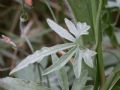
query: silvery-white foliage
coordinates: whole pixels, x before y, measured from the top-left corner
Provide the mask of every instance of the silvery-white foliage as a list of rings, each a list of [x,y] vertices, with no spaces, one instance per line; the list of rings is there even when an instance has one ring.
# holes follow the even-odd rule
[[[86,50],[83,50],[83,55],[82,56],[84,60],[87,65],[93,68],[93,63],[92,58],[96,53],[96,52],[88,49],[84,49]]]
[[[51,28],[53,31],[54,31],[63,38],[64,38],[70,41],[75,42],[77,38],[78,39],[80,36],[88,34],[88,30],[90,29],[90,26],[85,23],[81,23],[79,22],[76,24],[72,23],[71,21],[66,18],[65,17],[65,22],[70,32],[70,33],[65,29],[64,28],[57,24],[53,21],[51,19],[47,19],[48,24]]]
[[[71,21],[66,18],[65,17],[65,22],[69,30],[70,31],[68,31],[56,23],[50,19],[47,19],[48,24],[51,28],[53,31],[54,31],[63,38],[67,39],[68,40],[73,42],[73,43],[78,41],[76,40],[83,35],[85,35],[89,34],[88,30],[90,29],[90,26],[85,23],[83,23],[79,22],[75,24],[71,22]],[[82,64],[81,66],[81,63],[83,59],[87,65],[93,68],[93,64],[92,57],[97,53],[94,51],[90,50],[86,48],[87,49],[80,49],[80,46],[78,46],[76,50],[76,54],[74,60],[73,67],[76,78],[79,78],[80,77],[81,69]],[[57,64],[55,65],[52,65],[52,66],[45,70],[44,75],[48,74],[54,71],[55,69],[56,68],[56,70],[57,70],[56,65],[62,65],[61,64],[63,63],[55,63]],[[59,61],[64,60],[63,62],[66,61],[66,58],[64,58]],[[66,56],[69,57],[69,56],[70,55]],[[53,67],[55,66],[56,66],[56,67]]]
[[[65,44],[60,44],[52,47],[46,48],[48,47],[44,47],[40,50],[38,50],[32,54],[28,56],[19,63],[10,73],[11,74],[12,74],[26,67],[31,64],[35,63],[36,62],[40,62],[45,59],[43,58],[59,51],[67,49],[72,47],[75,46],[73,43],[67,43]]]
[[[83,50],[85,49],[81,50],[78,48],[76,52],[75,61],[73,64],[73,68],[75,73],[76,78],[79,78],[81,73],[81,68],[82,64],[81,66],[82,60],[84,60],[86,64],[92,68],[93,68],[93,62],[92,57],[97,53],[91,50],[87,49]]]
[[[78,39],[83,35],[87,35],[89,33],[88,31],[90,28],[90,26],[85,23],[83,23],[79,22],[75,24],[71,22],[71,21],[66,18],[65,17],[65,22],[69,30],[70,31],[68,31],[50,19],[47,19],[48,24],[51,28],[54,31],[63,38],[64,38],[72,42],[73,43],[67,43],[59,45],[58,45],[51,47],[48,48],[47,46],[45,49],[45,47],[40,50],[37,51],[31,55],[30,55],[24,59],[21,63],[10,72],[10,74],[12,74],[28,66],[29,65],[39,61],[40,62],[42,61],[44,57],[48,56],[59,51],[71,48],[66,54],[59,58],[61,59],[59,60],[54,64],[45,70],[44,70],[42,74],[45,75],[57,70],[61,69],[74,55],[76,53],[75,63],[72,64],[74,64],[73,66],[75,74],[76,77],[79,78],[81,71],[81,61],[84,60],[86,64],[90,66],[91,67],[93,67],[92,57],[97,53],[93,51],[88,49],[83,46],[82,47],[84,47],[84,49],[82,48],[81,50],[81,46],[80,47],[79,43],[75,43],[79,41]]]

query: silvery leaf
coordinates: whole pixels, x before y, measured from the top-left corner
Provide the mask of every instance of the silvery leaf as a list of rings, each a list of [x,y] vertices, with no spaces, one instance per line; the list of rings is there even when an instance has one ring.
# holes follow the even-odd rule
[[[74,42],[75,40],[75,39],[67,30],[60,26],[56,23],[53,21],[49,19],[47,19],[47,22],[49,26],[50,26],[53,31],[54,31],[63,38],[64,38],[70,41]]]
[[[52,72],[60,69],[71,59],[74,54],[76,50],[76,47],[73,47],[73,48],[66,53],[66,54],[61,57],[60,57],[59,61],[58,61],[54,64],[49,67],[45,70],[43,71],[42,75],[46,75]]]
[[[83,58],[84,60],[87,65],[93,68],[93,62],[92,57],[97,53],[91,50],[87,49],[86,50],[82,52],[84,53]]]
[[[88,31],[90,28],[90,26],[85,23],[81,23],[79,22],[78,21],[77,26],[79,33],[79,35],[85,35],[89,33]]]
[[[82,53],[81,53],[79,48],[77,48],[75,58],[73,64],[73,68],[76,78],[79,78],[81,73],[82,61]]]
[[[59,83],[62,89],[63,90],[69,90],[69,85],[67,73],[65,70],[65,67],[61,68],[60,70],[56,71],[56,75],[57,73]],[[52,54],[51,56],[52,58],[52,62],[55,64],[58,60],[59,62],[59,57],[55,54]]]
[[[86,83],[88,79],[88,71],[87,70],[83,70],[81,73],[80,77],[77,79],[75,79],[75,81],[73,83],[72,89],[70,90],[85,90],[82,88],[84,88]]]
[[[44,57],[52,54],[57,52],[61,50],[67,49],[72,47],[76,45],[72,43],[67,43],[65,44],[57,45],[49,48],[45,47],[40,50],[37,51],[31,55],[30,55],[27,57],[22,61],[20,62],[22,63],[18,64],[18,66],[13,69],[10,73],[11,74],[20,70],[26,67],[30,64],[32,64],[39,61],[39,62],[43,60]]]
[[[79,33],[74,23],[73,23],[69,20],[66,18],[65,17],[65,22],[70,32],[76,37],[77,37]]]

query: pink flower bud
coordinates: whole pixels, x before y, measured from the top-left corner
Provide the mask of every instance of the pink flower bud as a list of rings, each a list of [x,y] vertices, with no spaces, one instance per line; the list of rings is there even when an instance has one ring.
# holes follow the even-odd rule
[[[25,3],[30,6],[32,6],[32,0],[25,0]]]
[[[2,41],[15,47],[16,47],[16,44],[8,37],[4,35],[2,35],[2,38],[0,40],[2,40]]]

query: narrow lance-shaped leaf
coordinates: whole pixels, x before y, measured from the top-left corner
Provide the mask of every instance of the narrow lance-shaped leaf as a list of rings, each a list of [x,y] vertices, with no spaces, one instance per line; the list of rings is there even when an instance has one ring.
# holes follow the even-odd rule
[[[64,56],[60,57],[59,61],[58,61],[54,64],[48,68],[44,71],[43,70],[43,75],[45,75],[57,70],[61,69],[72,57],[74,54],[76,50],[76,47],[73,47],[72,49],[67,52]]]
[[[45,47],[40,50],[37,51],[31,55],[30,55],[27,57],[22,61],[21,62],[21,63],[10,72],[10,74],[14,73],[28,66],[28,65],[36,62],[39,61],[39,62],[43,60],[44,57],[52,54],[57,52],[61,50],[64,50],[72,47],[76,45],[72,43],[67,43],[65,44],[57,45],[49,48],[45,48]]]
[[[76,25],[72,23],[74,22],[72,22],[66,18],[65,17],[65,22],[70,32],[75,36],[77,36],[79,33],[76,26],[74,26]]]
[[[62,27],[58,25],[58,24],[53,21],[49,19],[47,19],[48,24],[52,29],[53,30],[59,35],[64,38],[70,41],[74,42],[75,40],[75,38],[66,30]]]
[[[59,69],[61,70],[56,71],[56,75],[57,73],[59,83],[62,89],[63,90],[69,90],[69,85],[67,73],[65,70],[64,66],[63,68]],[[57,55],[55,54],[50,55],[52,56],[52,61],[54,65],[59,59]]]
[[[89,34],[88,30],[90,29],[90,26],[86,24],[88,23],[83,22],[85,23],[78,22],[77,25],[78,30],[80,34],[79,37],[81,35],[85,35]]]
[[[84,60],[87,65],[93,68],[93,61],[92,57],[96,54],[96,52],[88,49],[86,49],[83,55]]]
[[[75,60],[74,58],[73,68],[76,78],[79,78],[81,73],[82,61],[82,54],[79,49],[79,46],[76,51]]]
[[[79,79],[75,79],[75,81],[74,82],[71,90],[85,90],[82,88],[84,88],[87,81],[88,73],[88,71],[87,70],[83,70]]]

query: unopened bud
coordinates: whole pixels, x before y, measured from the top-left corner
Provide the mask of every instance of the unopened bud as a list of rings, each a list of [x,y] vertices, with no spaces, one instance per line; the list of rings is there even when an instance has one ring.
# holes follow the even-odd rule
[[[2,41],[15,47],[16,47],[16,44],[8,37],[4,35],[3,34],[0,40],[2,40]]]
[[[32,2],[33,4],[32,0],[25,0],[25,2],[28,6],[32,6]]]

